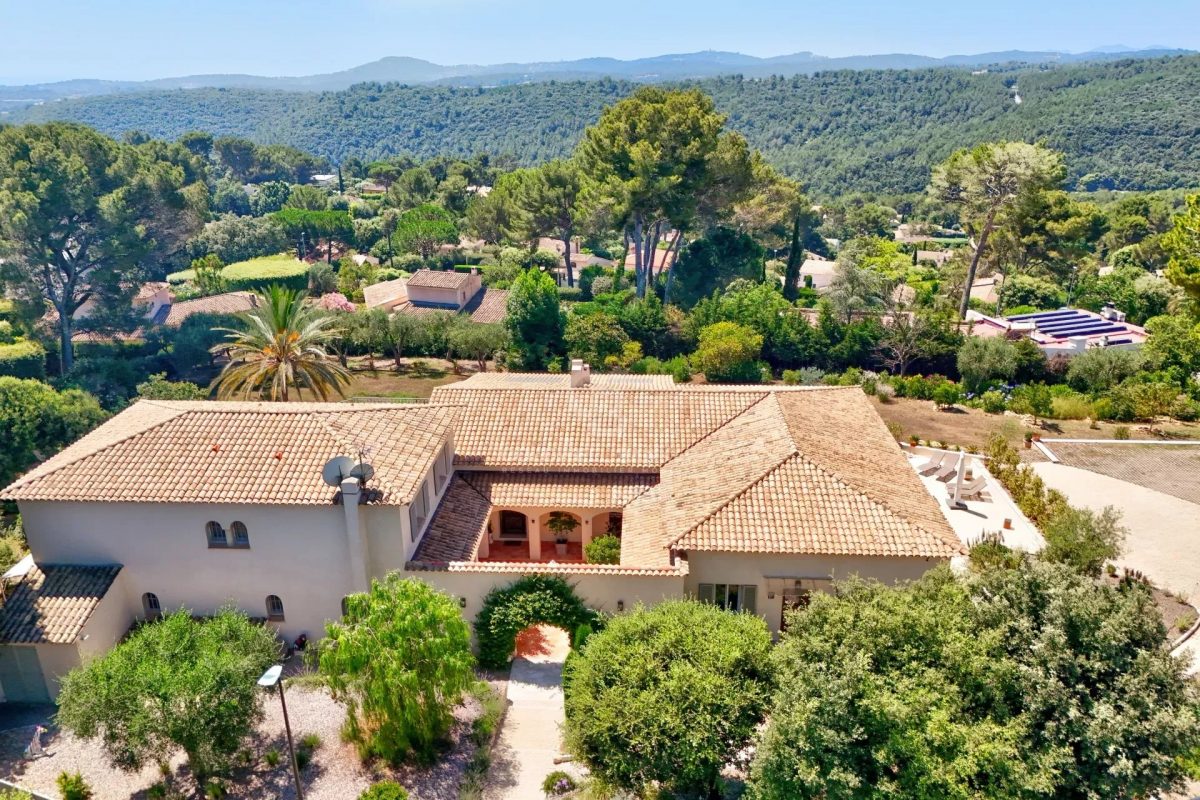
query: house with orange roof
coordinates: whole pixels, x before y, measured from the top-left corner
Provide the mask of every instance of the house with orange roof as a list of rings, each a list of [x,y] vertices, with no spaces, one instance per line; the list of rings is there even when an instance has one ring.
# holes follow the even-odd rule
[[[326,621],[340,616],[344,598],[394,570],[424,580],[457,598],[467,620],[473,620],[489,591],[531,572],[564,576],[587,603],[608,613],[683,595],[763,616],[772,632],[782,628],[784,611],[851,574],[888,581],[911,579],[963,552],[963,545],[866,398],[854,387],[675,386],[661,376],[596,376],[577,362],[568,375],[483,374],[437,389],[428,404],[360,404],[140,401],[18,479],[0,494],[20,507],[32,557],[6,578],[11,602],[0,610],[0,684],[11,699],[54,697],[60,675],[91,653],[116,643],[132,623],[183,607],[203,616],[231,603],[276,629],[285,640],[319,636]],[[620,559],[616,564],[587,563],[586,546],[602,534],[620,538]],[[575,524],[568,531],[553,530],[549,519],[565,517]]]

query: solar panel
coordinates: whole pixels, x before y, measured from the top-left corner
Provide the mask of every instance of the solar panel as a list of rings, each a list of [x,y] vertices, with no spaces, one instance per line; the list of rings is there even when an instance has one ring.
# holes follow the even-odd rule
[[[1078,316],[1079,312],[1072,310],[1059,310],[1061,311],[1039,312],[1015,315],[1006,318],[1011,321],[1034,321],[1045,320],[1063,317]]]
[[[1107,344],[1110,346],[1114,345],[1125,344],[1130,344],[1134,341],[1129,338],[1120,338],[1118,339],[1110,339]]]

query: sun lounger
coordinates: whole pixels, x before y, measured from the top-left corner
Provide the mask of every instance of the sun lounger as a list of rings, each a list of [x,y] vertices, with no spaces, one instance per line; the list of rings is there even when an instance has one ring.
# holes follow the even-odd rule
[[[944,483],[948,482],[956,477],[958,469],[957,458],[947,458],[943,465],[934,475],[937,480]]]
[[[944,462],[948,460],[951,454],[947,452],[935,452],[929,460],[919,466],[918,471],[920,475],[930,475],[942,468]]]

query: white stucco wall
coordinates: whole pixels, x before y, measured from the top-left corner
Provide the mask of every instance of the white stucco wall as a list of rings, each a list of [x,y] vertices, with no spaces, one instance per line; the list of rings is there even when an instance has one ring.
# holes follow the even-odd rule
[[[253,616],[266,616],[265,596],[275,593],[284,603],[285,621],[272,624],[290,641],[302,631],[317,639],[322,633],[326,619],[340,617],[340,601],[352,588],[343,508],[339,506],[254,506],[170,504],[24,502],[20,505],[33,556],[38,563],[102,564],[117,563],[124,567],[119,578],[128,612],[140,617],[142,593],[156,593],[165,612],[183,607],[200,614],[211,613],[230,602]],[[235,520],[248,526],[250,548],[208,548],[204,525],[213,519],[228,529]],[[375,520],[376,508],[360,507],[377,542],[387,541],[386,520]]]
[[[33,646],[36,648],[47,690],[52,701],[57,699],[61,686],[61,679],[72,669],[81,663],[80,656],[76,645],[58,644],[41,644]]]
[[[782,594],[776,590],[774,599],[767,596],[778,584],[774,580],[768,585],[768,578],[829,578],[840,580],[856,575],[889,583],[916,579],[939,563],[937,559],[889,557],[863,557],[718,553],[697,552],[688,554],[689,573],[685,582],[686,594],[695,597],[700,583],[751,585],[757,586],[757,611],[765,618],[772,634],[779,630],[783,603]]]
[[[134,594],[124,568],[117,576],[108,592],[95,609],[81,630],[76,645],[81,659],[85,661],[103,654],[120,640],[129,630],[133,620],[141,616],[140,593]]]
[[[682,597],[684,590],[683,576],[629,576],[568,574],[563,576],[588,606],[610,613],[616,613],[618,601],[623,601],[625,610],[631,609],[638,603],[651,605],[665,599]],[[413,571],[405,573],[406,577],[418,578],[455,597],[467,599],[462,611],[467,622],[473,622],[481,607],[484,598],[493,588],[506,586],[520,579],[521,575],[516,573],[442,572]]]

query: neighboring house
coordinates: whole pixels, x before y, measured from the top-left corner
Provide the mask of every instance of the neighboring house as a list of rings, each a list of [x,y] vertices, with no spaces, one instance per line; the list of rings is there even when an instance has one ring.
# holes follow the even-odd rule
[[[916,254],[918,262],[925,261],[930,262],[937,266],[941,266],[950,260],[953,256],[953,251],[949,250],[923,250],[917,249]]]
[[[837,262],[817,256],[811,255],[802,263],[800,271],[800,286],[810,288],[820,292],[827,291],[832,282],[836,272]]]
[[[1100,314],[1080,309],[1067,309],[999,317],[991,317],[975,311],[968,311],[966,322],[972,335],[981,337],[1004,336],[1024,336],[1033,340],[1048,358],[1057,355],[1071,357],[1092,348],[1138,349],[1150,338],[1144,328],[1125,322],[1125,314],[1107,304]]]
[[[319,187],[326,188],[336,187],[338,183],[338,175],[334,173],[332,174],[315,174],[309,177],[309,182]]]
[[[370,285],[363,288],[364,301],[367,309],[381,308],[389,312],[408,301],[406,286],[409,278],[398,278],[393,280],[385,281]]]
[[[989,305],[994,306],[999,302],[999,293],[1002,282],[1002,276],[996,275],[977,279],[972,285],[970,293],[970,298],[980,301]]]
[[[504,321],[507,311],[508,291],[483,287],[478,271],[473,269],[468,272],[421,269],[408,278],[405,287],[407,301],[393,306],[395,313],[422,314],[437,311],[448,311],[468,314],[474,323],[496,323]]]
[[[0,608],[0,682],[11,699],[54,697],[62,674],[82,657],[113,645],[135,621],[182,607],[204,616],[230,603],[271,625],[288,641],[303,632],[314,638],[341,613],[343,599],[393,570],[420,578],[458,598],[466,619],[473,620],[489,590],[529,573],[561,574],[592,606],[611,612],[687,595],[763,616],[772,632],[781,629],[783,611],[850,574],[890,581],[911,579],[965,551],[942,513],[863,394],[856,388],[671,386],[654,376],[591,377],[580,363],[567,376],[482,376],[436,390],[429,405],[140,401],[0,492],[20,507],[33,558],[20,601]],[[372,479],[323,482],[321,469],[332,457],[364,454],[375,471]],[[592,538],[608,531],[622,537],[619,565],[584,564],[581,551]],[[546,524],[555,511],[570,514],[578,523],[561,549]]]
[[[681,234],[676,231],[670,231],[662,237],[661,247],[656,248],[653,257],[653,274],[658,274],[669,269],[678,256],[677,248],[673,246],[675,241]],[[636,256],[631,245],[630,251],[625,258],[624,265],[626,269],[633,270],[636,265]]]
[[[161,310],[154,322],[170,327],[178,327],[190,316],[201,313],[220,314],[235,314],[247,312],[257,308],[257,297],[254,293],[241,291],[218,294],[171,304]]]

